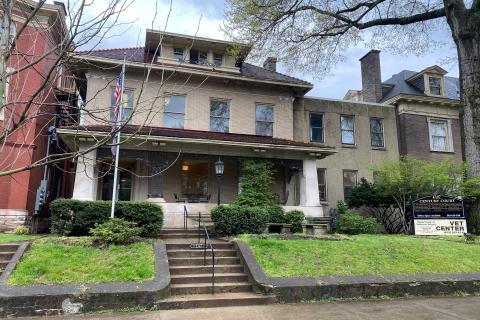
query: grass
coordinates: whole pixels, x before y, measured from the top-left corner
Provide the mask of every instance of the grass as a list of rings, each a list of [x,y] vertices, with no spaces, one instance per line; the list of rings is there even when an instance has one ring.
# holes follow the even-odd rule
[[[360,235],[351,237],[352,240],[331,241],[313,240],[283,240],[257,239],[253,236],[243,236],[239,239],[246,241],[252,249],[259,263],[267,275],[279,277],[337,275],[343,276],[352,275],[374,275],[403,274],[469,272],[480,272],[480,246],[476,244],[468,244],[458,241],[395,235]]]
[[[65,242],[62,238],[45,238],[33,242],[30,248],[24,255],[11,276],[7,279],[9,284],[14,285],[59,284],[73,284],[104,283],[118,281],[129,281],[140,282],[154,278],[154,255],[152,242],[139,242],[126,246],[112,245],[107,248],[91,247],[91,242],[84,238],[71,239]]]
[[[32,240],[36,238],[37,238],[37,236],[31,235],[19,235],[11,233],[0,233],[0,243],[7,243],[23,241]]]

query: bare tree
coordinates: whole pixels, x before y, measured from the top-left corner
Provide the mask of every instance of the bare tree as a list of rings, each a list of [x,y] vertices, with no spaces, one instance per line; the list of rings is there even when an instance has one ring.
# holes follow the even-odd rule
[[[419,53],[439,44],[434,36],[439,28],[449,28],[456,46],[460,73],[460,110],[463,156],[469,167],[467,178],[480,177],[480,0],[472,0],[339,0],[228,0],[226,30],[233,39],[251,42],[257,53],[274,53],[285,61],[289,67],[308,71],[318,75],[325,75],[342,57],[343,52],[348,48],[362,43],[371,46],[391,49],[398,52],[406,51]],[[480,217],[480,198],[473,206],[472,214]]]

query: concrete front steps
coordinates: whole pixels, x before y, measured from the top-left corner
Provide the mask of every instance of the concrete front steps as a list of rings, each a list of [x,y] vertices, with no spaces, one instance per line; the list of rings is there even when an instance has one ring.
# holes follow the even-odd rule
[[[20,245],[15,243],[11,243],[13,244],[0,244],[0,275],[6,267],[11,260],[18,249]]]
[[[274,303],[276,297],[253,293],[253,288],[250,283],[235,249],[231,243],[218,240],[212,240],[215,256],[214,294],[212,294],[212,254],[210,249],[206,250],[207,255],[204,259],[204,250],[191,248],[192,243],[204,243],[203,234],[196,229],[165,229],[160,236],[165,240],[169,262],[171,279],[171,297],[160,302],[160,309],[198,308],[232,306],[240,306]]]

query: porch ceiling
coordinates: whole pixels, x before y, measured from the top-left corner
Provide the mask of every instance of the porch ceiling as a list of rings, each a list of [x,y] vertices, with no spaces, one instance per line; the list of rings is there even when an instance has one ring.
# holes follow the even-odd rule
[[[282,158],[289,156],[296,159],[303,159],[307,157],[323,158],[337,152],[334,147],[321,146],[305,142],[253,135],[204,131],[150,127],[126,126],[122,131],[122,138],[126,140],[124,144],[127,148],[162,151],[173,151],[196,152],[210,154],[217,154]],[[112,128],[108,126],[76,126],[59,128],[58,132],[62,138],[73,150],[82,144],[92,144],[98,138],[107,136]]]

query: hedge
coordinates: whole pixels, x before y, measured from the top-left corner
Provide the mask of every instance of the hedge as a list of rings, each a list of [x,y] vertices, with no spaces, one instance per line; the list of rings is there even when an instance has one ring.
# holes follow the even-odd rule
[[[57,199],[50,204],[50,208],[52,220],[51,233],[68,236],[77,236],[88,235],[91,228],[108,220],[110,216],[111,206],[111,201],[84,201],[69,199]],[[136,223],[141,230],[140,235],[144,237],[153,237],[158,235],[161,231],[163,224],[163,219],[164,215],[161,207],[152,203],[144,201],[117,201],[116,206],[115,217]]]
[[[341,215],[338,224],[338,232],[347,234],[351,235],[362,234],[375,234],[380,233],[380,226],[376,219],[372,217],[365,217],[356,212],[348,211]]]
[[[260,233],[265,229],[269,214],[265,208],[257,207],[251,207],[232,205],[222,205],[212,209],[211,214],[212,221],[214,222],[214,229],[216,234],[221,236],[230,235],[236,235],[242,233]]]

